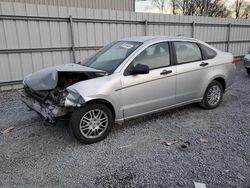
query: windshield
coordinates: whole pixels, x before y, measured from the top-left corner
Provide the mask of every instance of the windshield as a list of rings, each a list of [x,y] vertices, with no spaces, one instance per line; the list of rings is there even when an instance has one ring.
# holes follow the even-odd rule
[[[112,74],[119,65],[136,49],[143,43],[138,42],[128,41],[118,41],[110,44],[105,47],[89,58],[83,62],[81,64],[85,66],[97,69],[106,71],[110,74]]]

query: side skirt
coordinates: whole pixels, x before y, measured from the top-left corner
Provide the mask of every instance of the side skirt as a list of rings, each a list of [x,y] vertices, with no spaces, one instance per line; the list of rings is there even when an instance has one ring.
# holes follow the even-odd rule
[[[127,120],[133,119],[135,118],[142,117],[146,115],[152,114],[163,111],[179,107],[184,106],[189,104],[201,102],[202,98],[198,98],[198,99],[191,100],[186,102],[180,103],[173,105],[162,108],[155,110],[140,114],[134,115],[135,116],[126,117],[123,119],[116,119],[115,122],[119,124],[121,124],[125,122]]]

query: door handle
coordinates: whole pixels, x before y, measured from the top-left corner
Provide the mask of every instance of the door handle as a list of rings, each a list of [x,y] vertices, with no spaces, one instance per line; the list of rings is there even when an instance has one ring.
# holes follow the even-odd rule
[[[203,62],[199,65],[202,67],[206,67],[205,66],[209,65],[209,63]]]
[[[166,75],[172,73],[172,70],[164,70],[159,74],[162,75]]]

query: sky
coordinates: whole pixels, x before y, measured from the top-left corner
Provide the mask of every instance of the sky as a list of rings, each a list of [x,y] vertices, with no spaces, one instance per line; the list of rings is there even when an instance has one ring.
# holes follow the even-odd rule
[[[151,0],[143,1],[138,1],[136,0],[135,7],[135,11],[138,12],[144,12],[159,13],[159,9],[152,4]],[[225,0],[229,3],[231,3],[235,0]],[[167,9],[165,13],[171,13],[170,11],[172,10]],[[249,3],[250,3],[250,0],[244,0]]]
[[[138,12],[146,12],[159,13],[159,11],[157,7],[153,6],[151,1],[149,0],[147,1],[136,1],[135,6],[135,11]]]

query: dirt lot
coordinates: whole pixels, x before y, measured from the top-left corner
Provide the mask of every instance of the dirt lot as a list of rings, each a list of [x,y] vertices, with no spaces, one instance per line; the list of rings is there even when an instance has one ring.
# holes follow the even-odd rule
[[[127,122],[122,125],[116,125],[111,134],[106,140],[92,145],[82,145],[71,136],[65,123],[60,123],[53,127],[46,126],[34,112],[31,112],[20,102],[18,92],[6,92],[0,93],[0,129],[14,126],[12,132],[5,134],[0,134],[0,187],[133,187],[194,187],[194,182],[201,182],[206,184],[208,188],[246,187],[250,186],[250,84],[250,79],[241,63],[237,63],[237,76],[233,85],[227,92],[219,108],[208,111],[200,109],[197,105],[192,105]],[[160,139],[177,139],[177,143],[170,146],[166,146],[160,143]],[[191,143],[185,150],[180,146],[186,141]],[[201,142],[200,138],[207,139],[207,143]]]

